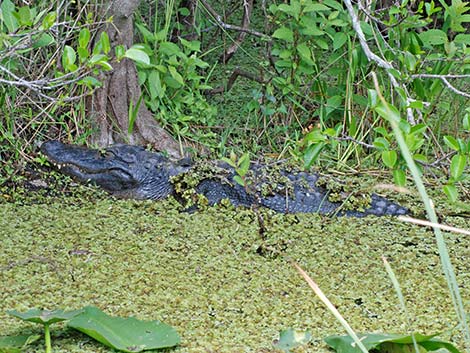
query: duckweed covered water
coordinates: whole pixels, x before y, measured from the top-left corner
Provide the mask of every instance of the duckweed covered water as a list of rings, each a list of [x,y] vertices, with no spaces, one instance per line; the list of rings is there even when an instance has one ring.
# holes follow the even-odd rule
[[[446,284],[443,278],[432,232],[403,223],[393,218],[329,218],[316,215],[281,215],[263,211],[266,240],[260,240],[257,217],[250,209],[210,208],[192,214],[179,211],[172,202],[147,202],[123,201],[106,198],[93,201],[50,198],[41,204],[0,203],[0,283],[0,335],[40,332],[40,328],[7,316],[4,310],[13,309],[23,311],[34,307],[70,310],[93,304],[112,315],[131,316],[148,320],[158,319],[175,327],[182,337],[182,344],[175,352],[275,352],[272,342],[281,330],[291,327],[312,332],[314,340],[295,352],[328,352],[322,337],[344,332],[289,263],[295,260],[308,272],[358,332],[407,332],[406,321],[379,256],[387,256],[401,283],[415,329],[427,333],[451,329],[456,323]],[[448,242],[468,309],[470,302],[470,249],[468,236],[448,235]],[[58,325],[52,328],[54,352],[107,352],[111,351],[80,334],[68,331]],[[455,217],[445,220],[451,224],[469,228],[468,219]],[[40,341],[30,352],[43,352]]]

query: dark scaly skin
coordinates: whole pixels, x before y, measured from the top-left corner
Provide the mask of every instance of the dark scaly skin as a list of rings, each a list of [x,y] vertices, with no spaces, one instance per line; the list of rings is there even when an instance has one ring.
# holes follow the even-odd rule
[[[149,152],[139,146],[115,145],[101,151],[73,145],[67,145],[57,141],[48,141],[41,146],[42,152],[64,173],[73,177],[81,182],[93,182],[117,197],[137,199],[162,199],[172,195],[178,197],[172,178],[191,173],[193,168],[187,161],[171,162],[163,154]],[[275,191],[265,194],[255,187],[244,187],[233,181],[234,171],[229,165],[219,164],[218,168],[224,173],[220,178],[211,177],[201,178],[195,187],[195,193],[204,195],[210,205],[218,204],[226,198],[235,206],[249,207],[258,205],[269,208],[281,213],[312,213],[333,214],[360,217],[371,215],[381,216],[386,215],[401,215],[407,213],[407,209],[375,194],[371,195],[370,207],[362,211],[341,209],[342,202],[329,202],[327,190],[316,185],[318,178],[317,174],[281,172],[282,176],[288,179],[290,186],[290,191]],[[256,168],[254,175],[261,175]]]

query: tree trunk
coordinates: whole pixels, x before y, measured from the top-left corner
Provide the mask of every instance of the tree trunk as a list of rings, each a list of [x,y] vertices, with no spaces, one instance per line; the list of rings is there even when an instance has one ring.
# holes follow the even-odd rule
[[[142,100],[139,108],[137,118],[129,134],[129,107],[131,103],[135,107],[142,93],[138,83],[136,67],[130,59],[124,59],[119,62],[112,62],[113,70],[102,75],[101,79],[103,86],[94,93],[88,103],[88,108],[93,124],[97,131],[91,138],[91,142],[103,147],[115,143],[124,143],[144,145],[151,145],[158,150],[166,150],[171,157],[181,157],[179,145],[167,132],[160,127]],[[110,39],[112,53],[116,45],[124,45],[126,49],[133,45],[133,14],[141,0],[109,0],[104,13],[105,18],[113,17],[113,23],[104,28]]]

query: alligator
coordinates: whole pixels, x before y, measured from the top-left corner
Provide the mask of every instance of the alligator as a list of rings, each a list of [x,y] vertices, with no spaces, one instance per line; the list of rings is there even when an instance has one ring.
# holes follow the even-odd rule
[[[347,202],[333,198],[333,194],[322,182],[322,177],[315,173],[299,172],[266,167],[260,164],[253,164],[244,183],[236,182],[236,170],[225,162],[203,163],[198,165],[186,159],[172,161],[162,153],[150,152],[139,146],[119,144],[101,150],[66,144],[53,140],[42,144],[41,151],[61,172],[74,178],[80,182],[91,182],[120,198],[161,200],[171,195],[190,208],[206,204],[210,205],[219,204],[229,201],[234,206],[256,207],[262,206],[281,213],[315,213],[361,217],[369,215],[381,216],[390,215],[402,215],[408,212],[406,208],[374,193],[364,196],[354,195],[353,199],[367,200],[366,202],[352,203],[353,207],[345,207]]]

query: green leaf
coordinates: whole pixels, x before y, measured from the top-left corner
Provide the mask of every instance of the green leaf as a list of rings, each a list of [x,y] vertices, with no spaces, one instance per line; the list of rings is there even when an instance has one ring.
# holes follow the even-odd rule
[[[324,4],[330,7],[339,11],[344,11],[344,9],[342,3],[334,0],[324,0],[323,3]]]
[[[381,116],[386,119],[390,121],[400,122],[400,114],[396,107],[392,105],[387,103],[387,106],[385,106],[381,103],[380,103],[375,107],[375,111]]]
[[[33,42],[32,47],[35,48],[40,48],[45,47],[54,43],[55,42],[54,38],[49,34],[47,33],[43,33]]]
[[[241,186],[245,187],[245,182],[241,176],[239,175],[235,175],[233,178],[235,182]]]
[[[32,322],[37,323],[48,325],[54,323],[69,320],[82,312],[82,310],[68,311],[68,312],[61,310],[53,310],[53,311],[38,309],[31,309],[26,312],[22,313],[15,310],[6,311],[8,314],[23,320],[24,321]]]
[[[200,52],[201,42],[196,40],[190,41],[185,40],[184,38],[180,38],[180,41],[183,46],[187,48],[192,52]]]
[[[381,150],[388,150],[390,146],[390,144],[388,140],[383,137],[377,137],[374,141],[373,143],[375,147]]]
[[[307,43],[299,43],[296,48],[302,59],[303,60],[307,63],[311,65],[314,65],[314,61],[312,59],[311,51]]]
[[[313,144],[309,146],[308,147],[303,156],[304,166],[305,169],[309,169],[318,158],[320,154],[320,153],[326,144],[327,143],[321,142],[319,143]]]
[[[181,88],[181,84],[172,77],[168,75],[164,77],[163,80],[166,85],[167,86],[174,89],[178,89]]]
[[[154,42],[156,39],[153,33],[148,30],[144,25],[137,23],[136,26],[146,42]]]
[[[388,151],[383,151],[381,155],[383,163],[389,168],[393,168],[398,160],[396,151],[392,150],[386,150]]]
[[[374,108],[378,105],[379,101],[378,95],[376,90],[372,89],[368,89],[368,97],[369,105],[373,108]]]
[[[279,28],[273,33],[272,37],[279,39],[284,40],[288,42],[293,42],[294,39],[292,30],[284,26]]]
[[[102,54],[94,54],[90,59],[89,63],[92,65],[99,65],[108,71],[112,69],[112,67],[108,62],[108,58],[106,55]]]
[[[406,184],[406,175],[404,171],[400,169],[395,169],[393,172],[393,176],[395,184],[399,186],[405,186]]]
[[[306,344],[312,340],[312,336],[310,332],[306,331],[305,332],[301,331],[297,331],[291,328],[280,332],[279,339],[275,341],[274,346],[278,349],[283,351],[287,353],[292,349]]]
[[[0,353],[19,353],[24,350],[26,346],[35,341],[41,337],[38,335],[20,335],[18,336],[6,336],[0,337]]]
[[[147,53],[144,51],[140,49],[133,47],[132,47],[125,51],[124,57],[126,57],[136,62],[137,63],[146,65],[150,65],[150,59]]]
[[[149,75],[148,78],[148,82],[150,95],[152,100],[156,99],[157,97],[159,98],[163,98],[165,94],[165,87],[163,86],[162,85],[159,72],[156,70],[152,70]]]
[[[236,168],[236,163],[235,161],[231,159],[226,157],[222,157],[221,160],[229,165],[234,168]]]
[[[404,352],[414,352],[413,345],[413,337],[410,335],[388,334],[365,334],[361,335],[358,335],[361,341],[367,350],[377,349],[380,352],[384,351],[389,352],[395,352],[399,353]],[[450,343],[434,338],[438,334],[430,335],[422,335],[417,333],[413,335],[415,340],[418,344],[419,348],[424,348],[419,352],[425,352],[431,350],[436,350],[442,348],[446,348],[452,353],[460,353],[458,349]],[[330,336],[324,339],[326,343],[338,353],[360,353],[362,352],[354,343],[350,336]],[[393,345],[393,350],[386,350],[389,343],[399,344],[397,345]],[[383,350],[381,348],[384,343],[386,343]]]
[[[245,176],[249,169],[250,165],[250,160],[249,155],[246,151],[240,158],[238,162],[238,166],[239,166],[237,171],[240,176]]]
[[[313,12],[329,11],[330,9],[330,8],[320,3],[312,3],[306,5],[303,10],[304,13]]]
[[[104,52],[102,53],[108,54],[111,48],[108,34],[106,32],[102,32],[100,36],[99,43],[100,41],[101,50]]]
[[[336,32],[333,38],[333,50],[336,50],[340,48],[347,42],[348,36],[343,32]]]
[[[49,12],[44,18],[42,22],[42,27],[45,31],[46,30],[52,27],[54,24],[56,20],[56,13],[54,12]]]
[[[159,48],[160,52],[166,55],[167,56],[174,56],[172,55],[179,56],[184,56],[184,54],[180,48],[179,46],[174,43],[170,42],[161,42]]]
[[[427,156],[426,156],[422,154],[416,153],[417,154],[413,154],[413,158],[415,161],[419,161],[423,163],[428,163],[428,159]]]
[[[437,29],[430,29],[419,34],[419,37],[421,40],[426,46],[441,45],[447,42],[448,40],[447,35],[444,31]]]
[[[278,10],[285,13],[290,15],[296,19],[298,20],[300,14],[301,8],[299,0],[290,0],[290,5],[286,4],[281,4],[278,6]]]
[[[134,129],[134,125],[137,118],[139,109],[143,98],[143,97],[142,93],[134,107],[134,105],[132,99],[130,102],[128,112],[128,134],[131,135]]]
[[[328,50],[329,48],[328,43],[324,40],[320,39],[316,39],[315,44],[320,48],[324,50]]]
[[[78,84],[84,85],[91,89],[96,87],[100,87],[102,86],[101,82],[97,79],[91,76],[86,76],[88,77],[85,77],[79,81],[78,80]]]
[[[169,66],[168,68],[169,72],[173,79],[177,82],[182,86],[184,85],[184,80],[182,76],[178,72],[176,68],[172,66]]]
[[[75,64],[76,58],[76,54],[75,50],[71,47],[67,45],[64,47],[64,51],[62,55],[62,65],[66,71],[73,71],[77,68]]]
[[[125,57],[125,47],[122,45],[119,45],[115,46],[115,54],[116,58],[118,61],[123,60],[121,59]]]
[[[3,0],[0,4],[0,20],[4,23],[7,28],[9,32],[15,32],[18,28],[19,26],[17,18],[14,16],[15,12],[15,5],[9,0]]]
[[[461,44],[466,44],[464,45],[470,46],[470,34],[458,34],[454,39],[454,43]]]
[[[85,308],[83,312],[68,323],[68,326],[84,333],[107,346],[125,352],[138,352],[176,346],[180,343],[180,338],[174,328],[158,321],[143,321],[133,318],[129,318],[111,317],[95,307],[90,306]]]
[[[33,18],[31,12],[31,10],[29,6],[24,6],[20,8],[19,9],[17,13],[17,17],[19,21],[20,25],[29,26],[31,26],[33,23]]]
[[[470,113],[466,113],[463,118],[462,123],[462,127],[463,125],[464,130],[469,131],[470,131]]]
[[[465,169],[467,163],[467,159],[465,155],[461,154],[456,154],[458,155],[453,156],[451,160],[450,171],[451,177],[455,180],[459,180],[463,173]]]
[[[87,60],[89,56],[89,52],[87,48],[79,47],[77,48],[77,52],[80,62],[82,63],[86,61],[86,58]]]
[[[457,201],[458,197],[458,193],[457,189],[454,184],[448,184],[443,187],[443,190],[446,195],[451,202],[453,202]]]
[[[87,48],[91,35],[91,34],[88,28],[84,28],[80,30],[79,35],[79,46],[82,48]]]
[[[459,151],[460,150],[460,146],[458,142],[453,136],[447,135],[445,137],[444,135],[444,140],[445,144],[455,151]]]

